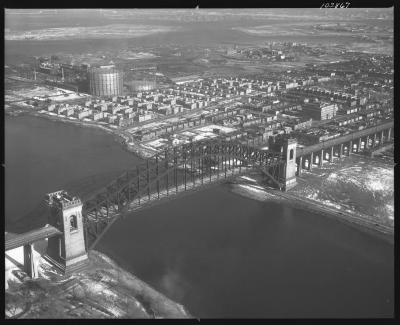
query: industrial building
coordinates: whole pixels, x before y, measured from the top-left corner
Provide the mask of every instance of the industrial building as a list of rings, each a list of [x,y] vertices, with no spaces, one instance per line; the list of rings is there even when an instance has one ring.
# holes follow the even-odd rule
[[[108,66],[103,66],[91,68],[89,71],[89,85],[90,93],[95,96],[102,97],[118,96],[123,94],[123,71],[118,69],[113,65]]]
[[[156,88],[156,82],[152,80],[132,80],[128,82],[127,83],[127,84],[132,92],[145,91],[151,90]]]

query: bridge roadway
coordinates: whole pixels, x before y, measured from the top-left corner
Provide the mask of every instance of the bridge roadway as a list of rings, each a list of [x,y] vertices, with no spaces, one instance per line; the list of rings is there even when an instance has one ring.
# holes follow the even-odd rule
[[[283,182],[281,171],[286,162],[285,157],[280,153],[266,151],[239,141],[208,140],[170,149],[147,160],[133,170],[128,171],[104,188],[100,189],[84,202],[83,211],[88,249],[92,249],[114,222],[128,211],[140,209],[155,202],[187,191],[202,187],[206,184],[228,179],[233,175],[243,173],[253,168],[257,168],[263,171],[281,189]],[[298,175],[301,175],[302,156],[330,147],[333,156],[333,147],[358,138],[381,132],[383,142],[383,130],[389,130],[388,137],[390,139],[390,131],[394,123],[390,121],[376,126],[298,150],[295,158],[300,159]],[[312,157],[308,168],[312,168]],[[322,153],[320,163],[325,159]]]
[[[158,205],[166,202],[169,200],[184,196],[194,192],[202,190],[219,183],[225,182],[234,177],[241,175],[245,175],[251,168],[246,167],[242,167],[239,172],[239,168],[230,171],[226,178],[223,172],[222,172],[217,175],[212,175],[211,178],[204,178],[202,183],[200,176],[195,179],[195,184],[191,183],[186,186],[184,184],[177,186],[179,187],[168,192],[165,190],[158,192],[152,192],[149,197],[145,196],[136,198],[130,203],[120,212],[116,212],[118,207],[114,206],[114,213],[110,213],[108,217],[105,215],[96,217],[94,213],[88,213],[85,221],[87,224],[92,223],[103,223],[104,227],[102,231],[104,234],[112,225],[112,224],[120,218],[124,218],[126,214],[146,208]],[[101,236],[95,236],[95,240],[89,244],[89,249],[93,248],[101,238]]]
[[[208,184],[224,181],[235,175],[243,174],[254,168],[261,170],[281,189],[284,181],[282,172],[287,160],[282,153],[267,151],[244,143],[239,140],[233,141],[225,141],[220,139],[211,141],[201,141],[169,149],[162,153],[148,159],[134,169],[128,171],[106,186],[93,194],[83,202],[83,218],[85,225],[86,244],[89,249],[93,248],[113,223],[127,212],[137,210],[178,194],[202,188]],[[384,136],[383,131],[388,130],[387,140],[389,139],[394,123],[390,121],[370,128],[359,131],[315,145],[299,149],[296,158],[300,160],[298,176],[301,175],[302,157],[311,153],[310,170],[313,163],[312,156],[314,151],[322,150],[331,147],[330,159],[334,154],[333,147],[355,139],[367,136],[381,132],[381,143],[383,143]],[[6,239],[6,250],[27,245],[35,241],[62,234],[55,227],[45,227]],[[325,159],[322,153],[320,163]],[[338,156],[341,157],[341,148]]]
[[[30,231],[22,234],[14,235],[6,235],[5,242],[5,251],[11,250],[34,242],[62,234],[62,232],[56,228],[52,226],[46,226],[41,228]]]
[[[133,170],[128,171],[104,188],[93,194],[83,205],[83,215],[86,226],[89,249],[93,247],[108,228],[108,224],[113,220],[115,216],[123,214],[127,210],[134,209],[158,199],[197,188],[209,183],[224,179],[230,178],[232,174],[245,172],[250,168],[258,168],[270,176],[279,187],[284,186],[281,177],[285,162],[283,155],[279,152],[271,152],[262,150],[237,141],[214,140],[198,142],[167,150],[163,155],[157,155],[138,166]]]
[[[335,146],[373,134],[392,128],[393,128],[395,122],[391,121],[376,126],[357,131],[349,134],[325,141],[303,148],[296,148],[296,158],[302,157],[307,155],[313,152],[316,152],[324,149],[328,149]]]

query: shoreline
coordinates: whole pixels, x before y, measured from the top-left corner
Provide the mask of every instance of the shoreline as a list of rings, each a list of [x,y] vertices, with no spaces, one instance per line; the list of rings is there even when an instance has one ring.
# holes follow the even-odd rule
[[[338,220],[358,228],[363,228],[363,230],[373,234],[382,236],[388,241],[393,243],[394,239],[393,237],[394,229],[385,225],[369,220],[367,215],[364,219],[362,214],[356,215],[356,214],[340,210],[334,207],[324,205],[320,202],[288,192],[279,192],[276,190],[263,187],[259,185],[256,186],[247,181],[237,181],[241,177],[236,177],[235,180],[228,181],[228,183],[235,184],[239,186],[246,186],[250,187],[254,190],[261,191],[265,195],[272,196],[272,200],[276,202],[284,201],[285,203],[298,208],[309,210],[313,210],[318,213],[326,216],[333,217]],[[123,135],[112,130],[102,125],[83,122],[84,121],[66,119],[41,113],[32,110],[22,109],[23,112],[30,116],[34,116],[40,118],[45,118],[52,121],[64,123],[70,123],[80,127],[89,127],[101,130],[113,136],[117,143],[122,146],[122,149],[132,154],[141,159],[145,159],[144,155],[138,150],[129,150],[126,139]],[[244,196],[254,200],[265,201],[267,198],[262,199],[255,197],[248,193],[244,194],[245,189],[237,191],[232,191],[236,194]],[[144,209],[165,202],[165,200],[156,200],[153,204],[143,207]],[[17,117],[24,114],[12,115],[9,116]],[[193,192],[196,192],[202,188],[200,187]],[[217,182],[216,185],[221,182]]]
[[[121,133],[118,133],[118,130],[113,130],[102,125],[95,123],[91,123],[78,120],[73,120],[43,113],[38,112],[40,111],[25,109],[27,108],[18,108],[19,113],[15,114],[6,111],[5,114],[11,117],[17,117],[26,115],[35,117],[40,118],[44,118],[48,120],[62,123],[71,124],[80,127],[87,127],[96,129],[101,130],[112,136],[113,136],[114,140],[119,143],[124,150],[136,156],[141,159],[147,158],[138,150],[130,150],[127,141],[127,136]],[[134,146],[137,146],[136,142]]]
[[[149,284],[139,278],[133,273],[131,272],[113,257],[111,259],[110,255],[97,250],[93,250],[90,254],[98,256],[112,266],[116,272],[123,275],[130,280],[136,283],[131,283],[134,285],[139,286],[143,288],[142,290],[148,293],[144,295],[148,296],[152,295],[156,295],[158,300],[162,300],[165,305],[176,304],[178,307],[180,312],[189,318],[192,318],[192,316],[185,306],[173,300],[161,292],[157,290]]]
[[[362,218],[363,215],[357,215],[353,213],[346,212],[330,206],[329,207],[319,202],[288,192],[278,192],[275,190],[266,188],[259,185],[256,186],[248,181],[237,181],[241,178],[236,176],[235,180],[229,182],[238,186],[247,186],[257,191],[261,191],[265,195],[269,195],[272,200],[276,202],[284,202],[295,207],[308,210],[313,210],[319,214],[331,217],[357,228],[361,228],[365,231],[384,238],[393,244],[393,228],[371,221],[368,217]],[[64,123],[70,123],[80,127],[89,127],[98,129],[110,134],[123,149],[141,159],[146,159],[137,151],[129,150],[125,140],[124,136],[106,127],[97,124],[87,123],[80,121],[65,119],[29,110],[22,110],[30,116],[34,116],[40,118],[45,118],[52,121]],[[254,200],[264,201],[269,199],[267,198],[260,199],[248,193],[247,194],[245,189],[233,191],[236,194],[244,196]],[[167,200],[160,199],[147,206],[142,207],[145,209],[155,205],[161,204]],[[192,193],[203,189],[201,187],[193,191],[188,191]],[[15,117],[23,115],[21,114]],[[216,185],[221,182],[217,182]]]
[[[8,268],[6,272],[6,318],[79,318],[83,317],[96,318],[194,318],[185,306],[173,300],[151,286],[126,268],[108,254],[95,250],[88,252],[88,258],[85,268],[78,272],[67,276],[62,275],[57,268],[50,264],[43,257],[47,244],[44,240],[36,243],[35,252],[39,257],[38,278],[34,279],[27,277],[18,277],[13,274],[21,267],[15,264],[17,260],[23,260],[21,246],[18,252],[14,250],[11,257],[6,255],[6,263],[8,260]]]
[[[188,310],[186,306],[179,302],[174,300],[161,291],[157,289],[152,285],[142,280],[134,274],[134,270],[130,269],[128,263],[121,258],[116,254],[110,248],[103,245],[98,245],[100,246],[92,250],[93,253],[97,255],[103,256],[109,259],[110,261],[109,263],[114,266],[117,272],[124,273],[129,275],[136,281],[141,284],[145,287],[147,291],[154,292],[162,299],[167,301],[171,301],[178,305],[184,313],[189,318],[195,318]],[[109,256],[113,256],[112,258]]]
[[[390,227],[368,220],[358,216],[353,213],[345,212],[333,207],[328,207],[319,202],[287,192],[278,192],[278,190],[263,187],[254,183],[247,183],[233,182],[231,183],[237,187],[232,189],[233,193],[255,200],[263,202],[270,201],[277,203],[282,203],[299,209],[311,211],[318,213],[318,214],[346,224],[357,230],[374,236],[384,240],[394,245],[394,229]],[[264,197],[257,197],[249,192],[249,188],[254,191],[256,191]]]

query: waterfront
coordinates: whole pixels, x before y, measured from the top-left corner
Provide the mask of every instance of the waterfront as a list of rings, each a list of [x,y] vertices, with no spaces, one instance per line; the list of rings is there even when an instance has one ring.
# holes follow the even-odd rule
[[[334,220],[312,213],[271,202],[260,202],[240,197],[229,192],[228,186],[222,186],[140,212],[114,225],[99,247],[115,258],[141,278],[188,308],[192,314],[201,317],[367,317],[391,317],[393,309],[393,246]]]
[[[140,212],[116,223],[97,246],[127,269],[171,298],[181,303],[196,317],[390,317],[393,313],[394,286],[393,281],[393,245],[329,218],[273,202],[260,202],[232,194],[229,185],[221,185],[209,190],[192,194]],[[84,192],[111,178],[136,162],[137,158],[122,149],[112,136],[102,131],[28,116],[14,118],[6,117],[6,231],[22,231],[40,221],[35,213],[30,213],[42,200],[45,193],[67,187]],[[28,214],[30,219],[17,219]]]
[[[31,116],[10,117],[5,116],[5,198],[6,230],[12,232],[22,232],[47,222],[45,218],[38,219],[43,210],[42,202],[46,193],[65,188],[84,196],[94,189],[106,184],[127,169],[132,167],[140,159],[125,151],[112,136],[101,130],[68,124]]]

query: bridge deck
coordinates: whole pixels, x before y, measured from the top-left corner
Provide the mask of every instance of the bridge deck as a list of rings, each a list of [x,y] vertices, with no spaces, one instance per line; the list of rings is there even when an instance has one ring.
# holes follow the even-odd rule
[[[296,157],[300,157],[322,149],[327,149],[333,146],[355,139],[375,133],[379,132],[386,129],[394,127],[394,121],[389,122],[385,123],[372,127],[361,130],[342,136],[318,143],[314,145],[309,146],[302,148],[298,148],[296,153]]]
[[[230,141],[218,140],[216,141],[202,141],[168,149],[164,153],[159,154],[152,158],[148,159],[142,164],[136,166],[136,170],[129,170],[105,187],[96,192],[84,202],[83,213],[88,249],[93,248],[103,235],[118,218],[129,210],[135,210],[156,200],[200,187],[207,183],[217,182],[221,179],[226,179],[233,174],[240,173],[246,170],[255,168],[265,170],[280,184],[281,180],[280,176],[285,160],[281,152],[266,151],[249,145],[240,141]]]
[[[6,251],[31,243],[51,237],[62,234],[63,233],[53,226],[48,226],[37,229],[21,234],[11,235],[12,236],[7,235],[5,239],[5,251]]]

